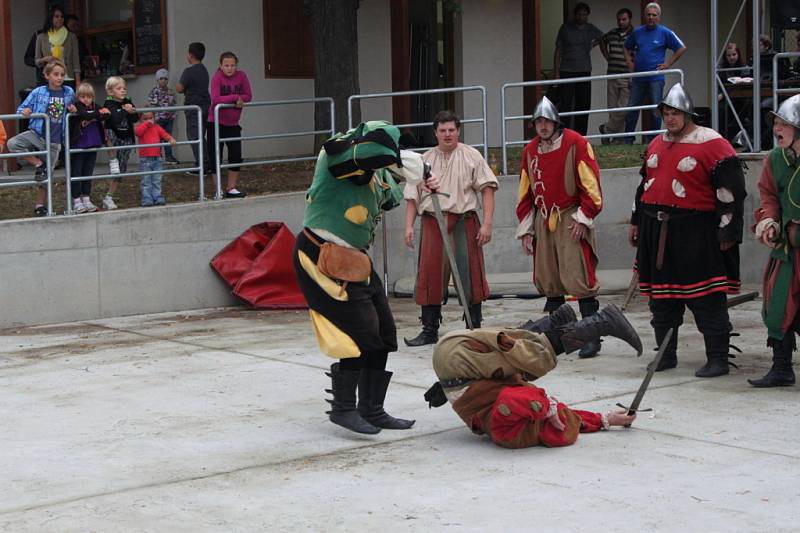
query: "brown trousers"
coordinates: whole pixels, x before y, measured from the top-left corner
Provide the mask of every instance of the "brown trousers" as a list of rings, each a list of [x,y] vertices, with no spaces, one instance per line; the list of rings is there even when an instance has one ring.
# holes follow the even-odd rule
[[[538,291],[548,297],[556,297],[570,295],[578,299],[596,296],[599,290],[596,274],[597,258],[594,231],[590,228],[587,239],[577,242],[572,237],[570,228],[575,222],[570,216],[578,210],[576,206],[561,211],[561,216],[553,233],[547,228],[547,220],[536,210],[534,217],[535,244],[534,255],[534,283]]]

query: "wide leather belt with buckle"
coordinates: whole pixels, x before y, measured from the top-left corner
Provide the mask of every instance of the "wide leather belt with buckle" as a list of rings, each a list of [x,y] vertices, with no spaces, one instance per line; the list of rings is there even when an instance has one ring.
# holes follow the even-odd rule
[[[673,213],[661,210],[653,211],[645,209],[643,213],[661,222],[658,239],[657,247],[656,262],[655,266],[658,271],[662,269],[667,235],[668,233],[668,221],[692,216],[699,213],[689,212],[679,212]]]
[[[448,379],[440,379],[439,382],[443,388],[454,388],[463,386],[471,383],[472,379],[464,378],[450,378]]]

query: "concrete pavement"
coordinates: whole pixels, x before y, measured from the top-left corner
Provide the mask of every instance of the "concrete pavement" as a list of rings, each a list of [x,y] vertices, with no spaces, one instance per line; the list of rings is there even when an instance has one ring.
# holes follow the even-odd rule
[[[350,433],[326,421],[323,389],[330,384],[322,370],[331,362],[318,352],[305,312],[251,311],[233,308],[107,319],[0,331],[1,482],[0,531],[497,531],[798,531],[800,516],[800,458],[796,412],[800,388],[754,390],[744,380],[762,374],[769,366],[757,300],[732,309],[731,320],[742,335],[736,342],[744,352],[729,376],[704,381],[692,375],[704,359],[701,339],[689,317],[680,332],[678,369],[657,374],[643,403],[656,409],[654,416],[641,415],[632,429],[582,435],[574,447],[505,451],[470,433],[448,406],[429,411],[421,395],[435,378],[430,366],[430,347],[411,349],[402,346],[388,363],[396,374],[385,405],[392,414],[417,418],[413,430],[366,437]],[[640,360],[618,340],[605,342],[600,356],[588,361],[562,355],[557,368],[538,383],[564,402],[585,409],[609,410],[617,401],[630,402],[653,352],[646,305],[639,299],[628,313],[648,348]],[[486,325],[515,325],[540,314],[542,301],[503,299],[486,303]],[[418,310],[411,299],[393,300],[400,336],[416,335]],[[444,330],[459,327],[460,311],[452,304],[446,307]],[[622,300],[620,296],[604,296],[603,303]]]

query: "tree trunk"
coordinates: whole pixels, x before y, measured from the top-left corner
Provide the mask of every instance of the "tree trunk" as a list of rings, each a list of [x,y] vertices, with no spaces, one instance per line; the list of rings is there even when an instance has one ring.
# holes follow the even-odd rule
[[[315,97],[333,97],[335,104],[335,123],[336,131],[346,131],[348,127],[348,97],[359,93],[357,14],[359,0],[305,0],[305,6],[311,18],[313,38],[315,90]],[[315,129],[322,130],[330,128],[329,105],[317,105],[315,112]],[[360,123],[360,107],[355,102],[353,112],[353,125]]]

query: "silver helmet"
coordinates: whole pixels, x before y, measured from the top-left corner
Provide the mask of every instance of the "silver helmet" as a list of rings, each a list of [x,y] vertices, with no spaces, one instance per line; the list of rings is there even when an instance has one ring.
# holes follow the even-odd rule
[[[694,105],[691,97],[681,82],[679,82],[671,87],[667,94],[658,105],[658,110],[663,113],[663,107],[666,106],[682,111],[696,118],[698,116],[694,111]]]
[[[781,104],[776,112],[770,111],[767,116],[767,121],[770,127],[772,127],[774,122],[775,117],[779,118],[795,128],[800,129],[800,94],[796,94],[786,100]]]
[[[531,121],[534,121],[538,118],[545,118],[561,125],[563,125],[560,119],[558,111],[556,107],[545,95],[537,105],[533,113]]]

